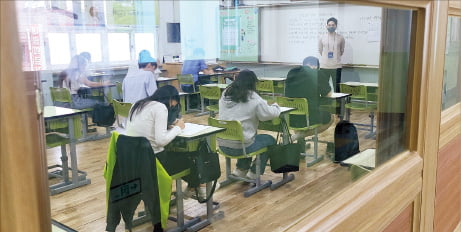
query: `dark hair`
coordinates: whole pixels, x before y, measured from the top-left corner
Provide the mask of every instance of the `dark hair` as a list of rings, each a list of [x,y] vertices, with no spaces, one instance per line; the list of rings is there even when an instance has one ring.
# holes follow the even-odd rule
[[[306,57],[303,61],[303,66],[311,65],[313,66],[317,66],[318,69],[319,67],[319,61],[316,57],[310,56]]]
[[[148,62],[146,63],[138,63],[138,66],[141,70],[141,68],[145,68],[148,64],[152,64],[151,65],[156,67],[157,69],[157,63],[155,62]]]
[[[133,114],[141,112],[144,107],[150,102],[152,101],[156,101],[162,103],[166,106],[169,111],[170,109],[170,100],[175,100],[179,103],[179,94],[177,90],[174,86],[168,85],[166,85],[159,88],[150,96],[140,100],[136,102],[133,106],[130,111],[130,115],[129,117],[131,122],[132,116]]]
[[[337,27],[337,24],[338,26],[337,19],[333,17],[332,17],[327,20],[327,24],[331,21],[333,21]]]
[[[227,88],[225,92],[225,96],[230,96],[231,100],[234,102],[247,102],[249,97],[252,92],[256,91],[256,86],[257,78],[256,74],[252,71],[245,69],[240,72],[237,77],[235,81]]]

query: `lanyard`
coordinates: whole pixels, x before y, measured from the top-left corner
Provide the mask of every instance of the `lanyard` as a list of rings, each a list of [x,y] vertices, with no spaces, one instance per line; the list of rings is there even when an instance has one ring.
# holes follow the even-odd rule
[[[335,50],[336,41],[335,43],[336,40],[336,34],[334,34],[334,40],[333,49],[333,53]],[[328,41],[328,50],[331,51],[330,47],[330,43],[329,42],[330,42],[330,38],[329,33],[327,39]]]

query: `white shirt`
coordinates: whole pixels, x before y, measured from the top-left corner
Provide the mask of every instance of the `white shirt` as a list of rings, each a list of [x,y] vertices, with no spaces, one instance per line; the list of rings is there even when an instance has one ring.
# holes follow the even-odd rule
[[[138,111],[133,115],[131,121],[129,116],[128,119],[126,129],[126,135],[131,136],[139,136],[146,137],[149,141],[155,153],[163,152],[165,146],[171,142],[176,136],[180,134],[182,130],[179,126],[175,126],[172,128],[167,130],[168,111],[166,107],[163,103],[152,101],[145,105],[142,111]]]
[[[320,55],[320,68],[329,69],[334,69],[342,67],[341,58],[344,52],[345,45],[345,41],[344,37],[334,32],[333,34],[329,33],[319,39],[318,46],[319,51]],[[328,52],[332,52],[333,56],[332,58],[328,58]]]
[[[123,96],[123,101],[130,103],[135,103],[140,100],[152,95],[157,89],[156,79],[154,75],[151,71],[146,71],[142,69],[138,69],[138,70],[134,72],[129,74],[124,78],[122,86]]]

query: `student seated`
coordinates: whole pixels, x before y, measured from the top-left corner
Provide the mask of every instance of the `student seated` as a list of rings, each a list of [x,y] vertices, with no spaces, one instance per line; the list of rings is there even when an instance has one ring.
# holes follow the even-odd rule
[[[236,79],[223,93],[219,103],[219,120],[236,120],[240,121],[243,128],[244,140],[246,149],[246,153],[250,153],[271,145],[275,145],[276,141],[271,135],[263,134],[257,134],[257,130],[259,121],[266,121],[280,116],[280,107],[276,104],[270,105],[256,93],[256,86],[257,78],[254,72],[249,70],[243,70],[238,75]],[[232,174],[241,177],[246,177],[252,179],[256,179],[256,166],[251,158],[243,158],[237,160],[236,167]],[[242,143],[223,139],[218,139],[219,146],[222,151],[229,155],[233,155],[238,156],[242,155]],[[264,153],[260,154],[261,166],[261,176],[264,172],[268,159],[268,155]]]
[[[308,102],[309,120],[309,125],[324,124],[318,128],[318,131],[323,131],[329,127],[332,124],[333,120],[330,112],[320,110],[320,106],[324,104],[330,104],[331,100],[323,97],[331,95],[332,91],[331,87],[327,79],[319,79],[319,61],[316,57],[309,56],[303,60],[303,66],[295,67],[288,72],[286,81],[285,94],[286,97],[301,98],[306,98]],[[299,115],[290,115],[290,124],[295,127],[305,127],[307,122],[305,116]],[[298,132],[292,136],[294,140],[296,140],[313,134],[310,133],[302,132]]]
[[[88,73],[89,58],[87,53],[83,53],[72,57],[71,61],[68,68],[59,74],[60,86],[69,89],[72,99],[73,104],[73,108],[78,109],[92,108],[96,104],[102,102],[95,99],[90,98],[86,95],[90,91],[89,87],[97,87],[109,85],[109,81],[99,82],[94,82],[87,79]],[[70,107],[70,105],[66,105],[63,103],[65,105],[56,105],[59,106],[66,107]]]
[[[165,148],[176,136],[180,134],[185,127],[185,123],[182,119],[178,119],[179,113],[179,94],[176,88],[170,85],[166,85],[157,89],[153,95],[138,101],[131,108],[128,118],[126,129],[127,136],[139,136],[146,137],[151,144],[154,152],[159,160],[170,175],[173,175],[187,169],[195,167],[191,160],[188,156],[181,154],[173,153],[169,153]],[[205,198],[206,194],[206,190],[205,185],[200,185],[195,171],[191,171],[192,174],[181,178],[188,183],[188,191],[184,192],[186,197],[195,193],[195,188],[199,186],[199,197]]]
[[[150,52],[146,50],[142,50],[139,54],[138,65],[139,69],[135,70],[129,70],[129,71],[123,81],[122,87],[123,97],[123,101],[133,104],[140,100],[152,95],[157,89],[156,79],[154,73],[157,68],[157,63],[155,58],[151,57]]]
[[[210,81],[210,77],[199,79],[199,73],[201,72],[204,74],[212,74],[214,73],[212,69],[208,69],[208,67],[205,62],[204,57],[205,53],[203,49],[201,48],[198,48],[194,49],[193,55],[190,59],[186,59],[183,64],[182,67],[182,74],[192,74],[196,91],[198,91],[198,85],[206,84],[211,83]],[[183,91],[188,92],[193,92],[193,86],[189,85],[182,85],[182,87]]]

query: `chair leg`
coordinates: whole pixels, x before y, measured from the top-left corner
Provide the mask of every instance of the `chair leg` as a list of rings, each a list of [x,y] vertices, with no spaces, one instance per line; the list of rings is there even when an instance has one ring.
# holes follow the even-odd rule
[[[231,159],[227,157],[226,158],[226,179],[224,181],[220,182],[221,187],[223,187],[232,183],[236,181],[236,179],[231,178]]]
[[[370,131],[369,133],[365,135],[365,138],[369,139],[370,138],[375,138],[374,123],[374,112],[372,111],[369,116],[371,119],[370,127]]]
[[[259,153],[256,157],[256,173],[255,186],[252,187],[244,192],[244,197],[248,197],[262,190],[271,186],[272,185],[272,181],[270,180],[266,180],[268,181],[261,182],[261,172],[260,168],[261,164],[260,156]]]
[[[319,162],[323,160],[323,155],[319,156],[318,155],[318,131],[316,127],[314,130],[314,135],[312,140],[314,143],[314,150],[313,154],[311,154],[303,153],[302,155],[306,157],[311,157],[313,158],[309,163],[306,158],[306,166],[309,167],[310,167]]]

